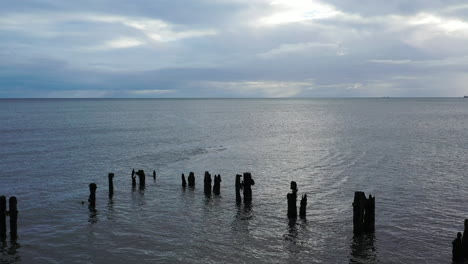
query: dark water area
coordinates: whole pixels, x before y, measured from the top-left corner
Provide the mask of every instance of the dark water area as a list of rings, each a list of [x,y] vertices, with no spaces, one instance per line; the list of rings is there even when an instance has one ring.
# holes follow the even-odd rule
[[[17,246],[7,241],[0,246],[0,263],[344,263],[451,263],[451,242],[463,228],[463,220],[468,217],[468,101],[462,98],[392,99],[177,99],[151,100],[126,99],[98,100],[0,100],[0,195],[17,196],[19,213],[19,237]],[[376,230],[374,234],[352,237],[352,202],[355,190],[376,195]],[[300,194],[308,193],[307,220],[288,221],[286,195],[289,191],[290,181],[297,181]],[[235,200],[235,174],[251,171],[254,181],[252,207],[237,206]],[[221,195],[208,198],[203,194],[203,175],[205,171],[222,176]],[[147,177],[145,190],[132,189],[130,175],[132,168],[145,170],[148,176],[156,169],[157,180]],[[87,201],[91,181],[97,184],[97,213],[92,213],[80,201]],[[196,189],[182,189],[180,175],[196,172]],[[108,172],[115,172],[113,200],[108,199]]]

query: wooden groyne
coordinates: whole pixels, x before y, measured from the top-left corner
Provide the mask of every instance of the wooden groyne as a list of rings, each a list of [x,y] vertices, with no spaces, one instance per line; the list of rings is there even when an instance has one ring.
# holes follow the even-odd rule
[[[375,229],[375,197],[369,196],[369,198],[366,197],[364,192],[359,191],[355,192],[353,204],[353,230],[354,234],[360,234],[366,232],[373,232]]]

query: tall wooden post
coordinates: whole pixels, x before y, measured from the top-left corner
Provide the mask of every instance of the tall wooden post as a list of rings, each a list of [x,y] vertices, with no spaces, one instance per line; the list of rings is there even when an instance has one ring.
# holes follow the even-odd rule
[[[14,196],[13,196],[9,198],[9,204],[10,224],[10,237],[13,241],[14,240],[17,238],[17,221],[18,217],[17,202],[17,198]]]
[[[134,169],[133,168],[131,176],[132,182],[132,187],[136,187],[136,174]]]
[[[246,204],[250,204],[252,200],[252,191],[251,186],[255,184],[255,182],[252,178],[251,173],[247,172],[243,174],[244,181],[243,179],[243,185],[244,203]]]
[[[237,203],[241,203],[242,199],[240,192],[240,191],[243,187],[242,188],[242,183],[241,179],[242,175],[238,174],[236,176],[235,185],[236,197],[236,201]]]
[[[214,178],[213,193],[216,195],[220,195],[220,185],[222,180],[221,179],[221,175],[217,174],[219,175],[215,175]]]
[[[195,176],[193,172],[190,172],[188,178],[188,186],[191,187],[195,187]]]
[[[468,259],[468,219],[465,219],[464,222],[464,229],[462,241],[462,247],[463,255],[465,259]]]
[[[153,174],[153,179],[156,180],[156,171],[154,169]]]
[[[292,192],[287,194],[288,209],[288,213],[287,213],[289,218],[297,218],[297,191],[298,191],[296,182],[295,181],[291,181],[291,183],[290,187]]]
[[[187,184],[186,182],[185,175],[183,174],[181,175],[182,183],[182,187],[185,188]]]
[[[6,238],[6,210],[6,197],[4,196],[0,196],[0,239],[3,240]]]
[[[452,258],[453,262],[459,263],[463,263],[464,256],[462,240],[462,233],[460,232],[457,233],[457,237],[452,243]]]
[[[97,185],[94,183],[90,183],[89,185],[90,195],[88,200],[90,209],[93,210],[95,209],[96,203],[96,193]]]
[[[211,194],[211,182],[212,184],[211,174],[207,171],[205,171],[204,180],[204,191],[205,195],[210,196]]]
[[[114,188],[113,183],[114,173],[110,173],[108,174],[109,190],[109,198],[112,198],[113,196]]]
[[[144,189],[145,187],[145,178],[146,178],[144,170],[138,170],[137,174],[139,178],[139,185],[140,189]]]

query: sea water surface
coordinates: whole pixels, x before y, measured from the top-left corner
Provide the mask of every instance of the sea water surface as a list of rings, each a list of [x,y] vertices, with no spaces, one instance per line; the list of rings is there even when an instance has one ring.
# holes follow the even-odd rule
[[[19,212],[19,238],[16,245],[8,239],[0,247],[0,263],[451,263],[451,243],[458,231],[463,231],[463,220],[468,217],[468,99],[445,98],[413,99],[374,99],[133,99],[27,100],[0,100],[0,195],[17,196]],[[352,202],[355,190],[376,195],[376,233],[364,236],[352,236]],[[289,221],[286,216],[290,180],[298,182],[299,194],[308,194],[307,220]],[[251,172],[255,181],[252,207],[236,206],[234,183],[236,173]],[[203,194],[203,175],[205,171],[222,176],[221,195],[208,197]],[[132,168],[145,170],[147,177],[145,190],[132,189],[130,176]],[[91,181],[97,184],[97,214],[90,213],[86,204],[89,193],[88,185]],[[191,172],[196,174],[196,189],[181,188],[181,174]],[[115,172],[113,200],[108,198],[108,172]],[[155,182],[150,175],[154,169],[158,174]]]

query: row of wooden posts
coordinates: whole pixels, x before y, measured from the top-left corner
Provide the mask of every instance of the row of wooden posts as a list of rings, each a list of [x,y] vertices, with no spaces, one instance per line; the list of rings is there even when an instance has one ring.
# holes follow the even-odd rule
[[[358,234],[369,232],[375,231],[375,198],[370,195],[367,199],[364,192],[355,192],[353,206],[353,233]],[[242,198],[241,191],[242,191],[244,203],[249,205],[252,201],[252,187],[255,183],[250,172],[246,172],[242,174],[237,174],[235,178],[235,183],[236,203],[242,202]],[[212,187],[212,176],[207,170],[204,175],[204,191],[205,195],[210,196],[212,192],[216,195],[220,195],[221,179],[221,175],[214,175],[214,183]],[[297,218],[297,194],[298,190],[296,181],[292,181],[290,187],[292,192],[287,194],[288,218]],[[136,178],[138,175],[140,189],[145,189],[145,172],[142,170],[132,170],[131,178],[133,187],[136,187]],[[96,192],[97,186],[94,182],[88,185],[90,190],[89,203],[90,210],[95,210],[96,204]],[[306,218],[307,194],[303,194],[300,201],[299,218]],[[113,197],[113,183],[114,173],[108,173],[109,187],[109,198]],[[187,178],[189,188],[195,187],[195,174],[192,171]],[[183,173],[181,179],[183,188],[187,188],[187,182]],[[156,181],[156,172],[153,170],[153,177]]]
[[[13,240],[17,239],[18,235],[17,234],[17,222],[18,218],[17,199],[15,196],[10,197],[9,200],[9,211],[7,211],[7,200],[5,196],[0,196],[0,238],[1,240],[5,240],[7,236],[7,224],[6,219],[7,215],[9,215],[10,229],[10,238]]]

